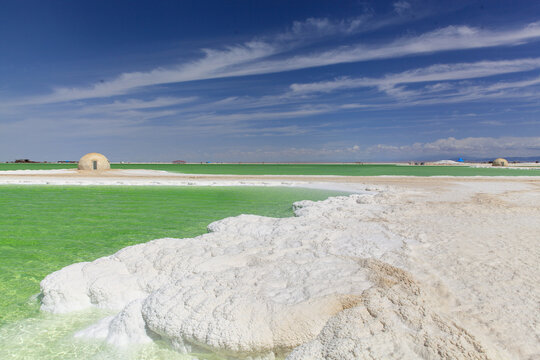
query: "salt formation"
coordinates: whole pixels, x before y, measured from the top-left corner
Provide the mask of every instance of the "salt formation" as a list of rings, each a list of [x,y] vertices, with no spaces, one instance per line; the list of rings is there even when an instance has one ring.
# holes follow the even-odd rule
[[[373,270],[372,276],[378,285],[365,291],[356,307],[342,311],[330,319],[316,339],[297,348],[287,359],[292,360],[343,360],[366,359],[478,359],[490,359],[489,350],[473,335],[458,325],[450,318],[432,310],[436,305],[430,303],[429,298],[422,289],[407,272],[375,260],[367,260],[365,265]]]
[[[127,344],[130,333],[133,341],[145,340],[145,328],[168,339],[181,351],[188,352],[202,349],[230,356],[272,355],[285,353],[316,336],[331,316],[355,304],[360,294],[372,285],[368,272],[357,259],[373,257],[380,258],[403,245],[403,241],[380,225],[362,220],[375,215],[376,205],[363,204],[385,195],[355,195],[348,197],[332,198],[322,202],[303,201],[295,204],[296,217],[279,219],[248,215],[225,219],[208,225],[210,233],[191,239],[161,239],[123,249],[115,254],[92,262],[71,265],[46,277],[42,282],[42,310],[61,314],[94,306],[121,311],[117,315],[78,334]],[[133,311],[138,303],[143,321],[137,321]],[[124,335],[118,334],[118,328],[125,328]]]
[[[425,303],[429,299],[409,275],[398,269],[409,241],[390,231],[387,219],[393,204],[391,191],[331,198],[320,202],[303,201],[294,204],[296,217],[278,219],[244,214],[209,224],[209,233],[190,239],[161,239],[125,248],[113,255],[91,262],[74,264],[49,275],[42,282],[42,310],[63,314],[95,306],[119,312],[79,332],[76,336],[102,339],[113,344],[145,343],[161,336],[180,352],[208,352],[230,359],[272,359],[290,354],[290,359],[346,359],[395,357],[408,358],[488,358],[479,339]]]

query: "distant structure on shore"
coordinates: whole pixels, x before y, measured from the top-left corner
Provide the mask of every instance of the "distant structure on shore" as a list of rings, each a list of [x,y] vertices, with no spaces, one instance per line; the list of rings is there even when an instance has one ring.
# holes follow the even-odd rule
[[[15,163],[39,163],[36,161],[32,161],[28,159],[18,159],[13,162]]]
[[[108,160],[104,155],[97,153],[88,153],[81,158],[78,163],[78,170],[84,170],[97,171],[106,170],[110,169],[110,164]]]
[[[498,158],[493,161],[492,166],[508,166],[508,161],[506,159],[502,158]]]

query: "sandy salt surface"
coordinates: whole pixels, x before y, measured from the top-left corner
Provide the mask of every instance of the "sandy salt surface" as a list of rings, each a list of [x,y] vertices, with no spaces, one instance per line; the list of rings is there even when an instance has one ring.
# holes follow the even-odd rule
[[[462,181],[435,192],[422,189],[406,194],[379,220],[387,223],[387,229],[410,240],[416,240],[404,253],[404,262],[396,265],[407,272],[384,269],[382,274],[375,273],[382,283],[362,293],[362,305],[342,312],[330,319],[316,339],[298,348],[290,355],[290,359],[349,359],[362,358],[367,352],[374,358],[475,358],[540,359],[540,262],[540,184]]]
[[[338,187],[370,192],[316,202],[304,201],[295,204],[296,217],[279,219],[248,215],[224,219],[209,225],[209,233],[192,239],[160,239],[126,248],[113,255],[88,263],[74,264],[47,276],[42,282],[42,310],[56,313],[66,313],[90,307],[108,308],[118,313],[76,333],[76,337],[101,339],[115,345],[150,342],[157,337],[165,338],[180,352],[205,351],[233,359],[273,359],[282,355],[295,360],[385,358],[419,359],[540,359],[540,181],[535,179],[467,178],[404,178],[282,177],[278,180],[265,177],[182,176],[171,180],[166,175],[162,180],[194,183],[279,184]]]

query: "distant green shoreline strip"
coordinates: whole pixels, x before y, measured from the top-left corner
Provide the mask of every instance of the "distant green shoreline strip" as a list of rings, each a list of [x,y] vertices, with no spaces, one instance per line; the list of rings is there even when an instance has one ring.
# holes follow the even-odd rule
[[[532,169],[490,168],[475,168],[463,166],[410,166],[363,164],[112,164],[112,169],[136,169],[159,170],[178,173],[193,174],[238,175],[327,175],[350,176],[540,176],[540,167]],[[1,163],[0,170],[44,170],[76,168],[77,164],[9,164]]]

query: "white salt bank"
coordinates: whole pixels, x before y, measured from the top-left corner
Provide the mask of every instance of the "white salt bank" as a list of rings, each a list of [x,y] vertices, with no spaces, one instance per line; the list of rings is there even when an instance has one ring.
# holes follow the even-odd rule
[[[118,313],[76,333],[77,337],[99,339],[118,346],[164,339],[179,352],[216,354],[227,359],[329,359],[395,358],[410,359],[490,359],[533,358],[539,355],[537,332],[540,300],[536,286],[540,278],[534,242],[540,230],[540,210],[530,198],[519,194],[539,190],[531,185],[515,186],[509,183],[503,193],[496,187],[491,195],[489,186],[455,185],[423,191],[379,188],[377,193],[332,198],[319,202],[304,201],[295,204],[296,217],[279,219],[248,215],[229,218],[210,224],[208,234],[188,239],[161,239],[123,249],[115,254],[89,263],[74,264],[47,276],[42,282],[42,310],[56,313],[66,313],[93,307],[109,309]],[[491,225],[506,215],[508,226],[500,233]],[[526,299],[511,292],[521,287],[529,295]],[[521,256],[519,262],[511,261],[517,252]],[[511,217],[519,218],[514,227]],[[491,228],[484,237],[483,228]]]

